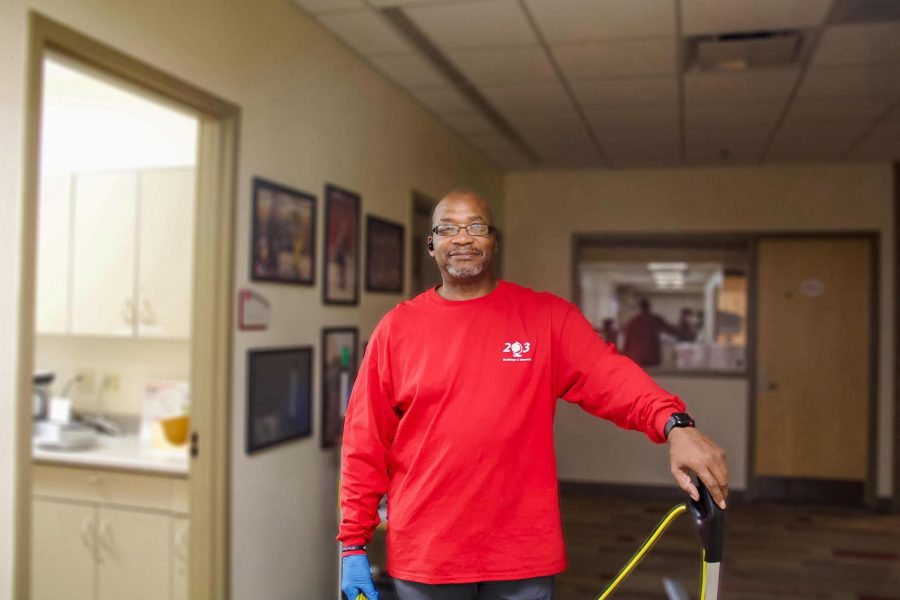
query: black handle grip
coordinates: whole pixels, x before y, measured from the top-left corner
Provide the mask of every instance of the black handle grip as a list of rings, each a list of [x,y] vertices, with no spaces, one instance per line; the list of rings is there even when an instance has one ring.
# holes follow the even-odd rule
[[[688,503],[688,508],[698,532],[701,544],[705,551],[705,561],[709,563],[720,563],[722,559],[724,540],[724,526],[725,518],[724,511],[717,506],[706,486],[698,479],[695,484],[699,492],[699,500],[695,502],[692,498]]]

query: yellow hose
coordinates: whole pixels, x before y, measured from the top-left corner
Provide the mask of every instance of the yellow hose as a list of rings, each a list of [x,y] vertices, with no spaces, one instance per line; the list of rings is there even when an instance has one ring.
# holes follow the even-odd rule
[[[658,540],[674,519],[687,511],[687,504],[679,504],[671,509],[661,520],[653,531],[637,551],[620,571],[615,578],[607,587],[600,596],[598,600],[606,600],[618,586],[635,568]],[[705,578],[705,567],[703,574]]]

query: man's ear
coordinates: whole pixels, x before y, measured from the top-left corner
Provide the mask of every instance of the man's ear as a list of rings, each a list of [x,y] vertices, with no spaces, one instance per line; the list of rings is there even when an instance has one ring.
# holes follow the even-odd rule
[[[428,236],[427,239],[427,248],[429,255],[433,257],[434,255],[434,249],[433,240],[432,236]]]

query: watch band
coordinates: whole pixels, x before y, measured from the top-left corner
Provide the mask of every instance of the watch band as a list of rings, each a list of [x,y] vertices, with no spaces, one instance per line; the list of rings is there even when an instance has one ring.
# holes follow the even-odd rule
[[[667,440],[672,429],[678,427],[695,427],[695,421],[687,412],[682,412],[680,413],[673,413],[669,418],[664,428],[664,438]]]

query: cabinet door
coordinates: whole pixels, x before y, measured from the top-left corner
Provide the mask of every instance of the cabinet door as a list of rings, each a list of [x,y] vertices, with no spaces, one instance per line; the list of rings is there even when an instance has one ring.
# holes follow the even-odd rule
[[[101,507],[99,510],[97,600],[157,600],[169,598],[170,590],[170,516]]]
[[[72,332],[76,334],[113,336],[133,336],[134,307],[135,221],[137,186],[137,177],[134,171],[78,174],[75,179],[72,258]]]
[[[190,335],[191,323],[195,189],[195,169],[173,169],[144,171],[140,174],[139,217],[139,262],[138,273],[139,287],[138,336],[143,337],[187,339]]]
[[[37,284],[36,329],[39,334],[65,334],[68,330],[70,232],[71,178],[69,174],[42,177],[40,185],[38,245],[37,252]]]
[[[63,598],[70,600],[93,600],[95,567],[94,546],[96,539],[96,509],[87,506],[40,500],[34,500],[31,561],[31,600],[56,600]]]
[[[173,558],[172,563],[172,579],[173,583],[172,600],[189,600],[189,522],[187,518],[172,518],[172,525],[172,554]]]

